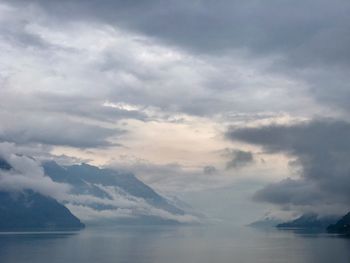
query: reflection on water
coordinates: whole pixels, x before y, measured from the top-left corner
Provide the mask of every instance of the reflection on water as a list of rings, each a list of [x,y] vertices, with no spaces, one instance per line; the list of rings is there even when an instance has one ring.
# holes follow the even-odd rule
[[[162,226],[158,227],[152,226],[134,227],[98,228],[86,229],[80,232],[72,232],[0,233],[0,262],[31,263],[59,263],[63,262],[106,263],[114,262],[137,263],[189,263],[193,262],[204,263],[244,263],[265,262],[271,263],[275,262],[290,263],[327,263],[331,262],[346,263],[350,262],[350,240],[319,233],[296,233],[292,231],[260,230],[243,227],[242,228],[217,226]]]

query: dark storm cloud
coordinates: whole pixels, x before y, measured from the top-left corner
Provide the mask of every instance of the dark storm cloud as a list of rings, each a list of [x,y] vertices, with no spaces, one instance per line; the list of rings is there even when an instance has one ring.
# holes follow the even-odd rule
[[[239,1],[224,0],[216,1],[205,0],[199,1],[163,1],[149,0],[145,1],[75,0],[50,1],[44,0],[34,0],[30,2],[39,4],[56,15],[71,19],[95,19],[104,21],[113,25],[125,27],[163,40],[171,44],[178,45],[194,50],[213,53],[234,48],[247,48],[255,54],[282,53],[287,54],[288,59],[299,64],[340,62],[346,64],[350,62],[349,48],[350,44],[349,14],[350,2],[343,0],[332,1],[320,0],[293,1],[279,0],[261,1],[257,0]],[[17,3],[29,2],[17,0]]]
[[[288,205],[303,206],[331,204],[340,204],[347,205],[350,200],[350,164],[349,160],[350,152],[350,123],[338,120],[322,119],[285,126],[279,125],[274,125],[252,128],[233,129],[227,133],[227,138],[261,146],[266,150],[272,153],[276,153],[283,152],[296,158],[296,161],[292,164],[297,164],[302,168],[300,174],[300,179],[288,179],[268,186],[256,193],[255,199],[269,202],[281,205]]]
[[[279,0],[260,1],[256,0],[239,1],[235,0],[161,1],[157,0],[135,1],[87,0],[64,0],[60,1],[46,0],[35,0],[29,1],[18,0],[10,2],[20,5],[35,3],[47,11],[55,22],[78,20],[97,21],[149,36],[168,45],[183,48],[192,53],[218,56],[230,54],[231,50],[238,50],[253,58],[278,58],[271,67],[271,71],[304,81],[308,86],[309,95],[314,98],[321,104],[347,111],[349,107],[350,91],[349,85],[350,57],[350,2],[346,0],[329,1],[325,0],[307,0],[303,1]],[[211,103],[209,98],[196,98],[196,104],[183,105],[177,109],[196,114],[201,114],[209,109],[215,107],[216,103]],[[211,83],[214,90],[221,89],[224,83]],[[206,102],[210,102],[210,107],[206,107]],[[232,85],[228,85],[231,90]]]
[[[267,202],[277,204],[283,207],[287,205],[302,206],[312,205],[319,204],[323,202],[328,202],[326,195],[323,195],[321,190],[314,185],[309,182],[302,180],[295,180],[288,178],[279,182],[268,185],[264,188],[256,192],[254,196],[254,200]]]
[[[226,167],[227,170],[241,168],[250,164],[254,162],[254,157],[252,153],[253,152],[234,149],[232,150],[228,150],[223,154],[231,159],[229,160],[231,161],[227,162]]]

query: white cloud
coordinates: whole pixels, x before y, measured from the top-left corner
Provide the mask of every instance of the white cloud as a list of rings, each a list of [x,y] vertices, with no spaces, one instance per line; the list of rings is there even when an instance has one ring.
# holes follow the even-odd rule
[[[44,195],[49,196],[56,198],[61,199],[67,194],[70,189],[70,185],[55,182],[51,180],[51,178],[45,175],[43,170],[40,164],[35,160],[23,155],[18,155],[14,150],[13,145],[5,143],[0,143],[0,157],[7,161],[11,165],[12,169],[8,171],[0,170],[0,190],[16,191],[20,191],[30,189],[38,192]]]

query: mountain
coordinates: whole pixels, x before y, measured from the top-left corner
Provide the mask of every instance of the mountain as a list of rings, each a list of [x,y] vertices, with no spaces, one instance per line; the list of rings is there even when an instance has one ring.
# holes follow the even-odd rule
[[[283,223],[277,225],[277,228],[290,228],[309,229],[313,229],[326,230],[327,226],[336,222],[336,217],[331,216],[325,217],[321,217],[316,214],[311,213],[309,214],[305,214],[291,221]]]
[[[133,224],[168,224],[187,223],[190,221],[196,220],[194,215],[190,215],[171,201],[162,196],[138,179],[132,173],[108,169],[104,169],[86,164],[62,166],[53,161],[43,162],[43,167],[46,175],[50,177],[53,181],[70,185],[72,189],[70,195],[65,204],[85,222],[94,223],[99,222],[110,223]]]
[[[15,228],[44,227],[58,228],[69,227],[82,227],[76,216],[84,223],[91,224],[165,224],[199,223],[199,216],[193,212],[186,205],[178,200],[165,198],[141,181],[131,173],[112,169],[104,169],[86,164],[81,164],[62,166],[53,161],[38,163],[35,159],[26,156],[13,154],[9,164],[10,159],[0,158],[0,202],[1,206],[0,215],[4,218],[0,223],[5,227]],[[25,220],[28,216],[28,225],[20,221]],[[58,202],[53,198],[59,198]],[[14,225],[10,225],[11,220]]]
[[[31,190],[23,190],[25,191],[12,192],[0,191],[0,230],[5,231],[42,229],[56,230],[69,229],[80,229],[84,227],[80,220],[73,215],[67,208],[54,199],[35,192]]]
[[[8,231],[36,229],[48,229],[52,230],[65,229],[80,229],[84,227],[80,220],[76,217],[63,205],[54,199],[31,190],[24,190],[12,191],[0,190],[0,231]],[[4,159],[0,158],[0,171],[7,172],[12,169],[11,165]]]
[[[260,228],[271,228],[275,227],[282,222],[281,221],[281,220],[274,218],[266,217],[268,218],[266,218],[259,220],[253,222],[248,225],[249,227]]]
[[[335,233],[350,236],[350,212],[344,216],[334,224],[332,224],[327,227],[327,231],[330,233]]]

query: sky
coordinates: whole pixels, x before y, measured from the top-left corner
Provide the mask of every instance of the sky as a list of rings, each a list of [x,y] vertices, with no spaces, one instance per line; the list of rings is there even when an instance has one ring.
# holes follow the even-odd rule
[[[268,214],[293,214],[311,212],[326,214],[347,212],[350,195],[349,139],[350,135],[349,105],[350,95],[350,2],[345,0],[265,0],[217,0],[168,1],[154,0],[137,1],[87,0],[0,0],[0,143],[6,146],[16,147],[19,151],[39,159],[55,159],[62,163],[85,162],[103,167],[128,170],[161,193],[178,196],[203,211],[221,219],[244,222]]]

